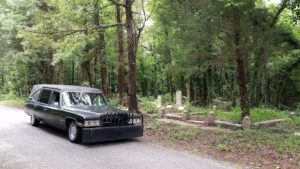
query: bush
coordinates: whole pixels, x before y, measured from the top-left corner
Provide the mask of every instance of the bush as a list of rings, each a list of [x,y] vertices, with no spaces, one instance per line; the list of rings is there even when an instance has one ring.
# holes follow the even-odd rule
[[[140,98],[139,99],[139,103],[140,109],[145,113],[150,114],[154,114],[158,111],[156,111],[155,101],[154,97],[142,97]]]
[[[300,116],[300,102],[299,104],[298,102],[297,107],[295,110],[295,114],[296,116]]]
[[[23,97],[18,97],[15,95],[11,93],[9,94],[1,94],[0,97],[0,104],[3,105],[18,107],[22,107],[24,103],[25,98]]]
[[[13,100],[17,99],[17,96],[12,93],[8,93],[10,94],[0,94],[0,101],[9,100]]]
[[[229,147],[224,144],[218,144],[217,149],[220,151],[228,152],[230,149]]]

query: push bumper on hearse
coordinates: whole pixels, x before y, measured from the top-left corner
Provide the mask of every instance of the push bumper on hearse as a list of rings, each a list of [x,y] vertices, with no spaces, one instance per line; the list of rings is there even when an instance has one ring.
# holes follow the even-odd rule
[[[83,128],[82,131],[82,143],[86,143],[101,142],[107,141],[120,140],[132,138],[142,137],[143,135],[143,125],[133,125],[135,126],[110,127],[106,127],[88,128]]]

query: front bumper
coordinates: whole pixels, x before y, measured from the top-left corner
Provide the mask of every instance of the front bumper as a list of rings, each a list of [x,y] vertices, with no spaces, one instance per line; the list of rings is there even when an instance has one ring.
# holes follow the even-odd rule
[[[87,128],[83,128],[82,131],[82,143],[102,142],[106,141],[119,140],[133,138],[142,137],[143,135],[143,125],[139,125],[137,126],[127,126],[111,127],[107,127]]]

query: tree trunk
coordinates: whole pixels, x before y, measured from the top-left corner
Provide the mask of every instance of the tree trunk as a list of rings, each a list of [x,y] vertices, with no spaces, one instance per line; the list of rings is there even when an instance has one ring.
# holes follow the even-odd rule
[[[165,28],[166,44],[166,59],[168,67],[167,78],[168,90],[170,94],[171,98],[172,103],[174,101],[173,92],[173,78],[172,67],[172,63],[171,48],[169,44],[168,30],[166,29]]]
[[[64,84],[64,62],[61,60],[59,63],[59,84]]]
[[[109,95],[108,81],[107,68],[106,64],[107,64],[106,60],[105,41],[104,32],[100,32],[100,66],[101,82],[102,86],[103,94],[108,97]]]
[[[124,46],[123,33],[122,22],[121,9],[119,5],[115,5],[116,11],[116,21],[119,25],[117,26],[118,38],[118,85],[119,99],[119,103],[123,103],[122,102],[124,96],[125,78],[124,67],[125,63],[125,59]]]
[[[125,0],[125,4],[126,22],[127,37],[128,49],[128,63],[129,67],[128,78],[128,85],[129,91],[128,89],[129,101],[129,111],[138,111],[137,97],[136,94],[136,67],[135,38],[135,33],[134,33],[132,9],[133,0]]]
[[[75,83],[75,71],[74,73],[75,69],[75,63],[73,58],[72,63],[72,73],[71,77],[72,75],[71,80],[71,84],[74,85]]]
[[[238,10],[235,10],[234,17],[234,35],[235,53],[236,67],[237,77],[237,81],[239,86],[240,96],[240,107],[242,112],[241,115],[241,120],[246,116],[250,116],[249,104],[248,100],[247,91],[246,80],[245,75],[244,58],[241,49],[241,29],[240,18],[240,14]]]
[[[97,57],[100,56],[100,74],[102,90],[104,95],[107,96],[109,95],[108,86],[107,72],[106,59],[106,54],[105,47],[106,49],[105,42],[104,31],[103,29],[99,29],[98,32],[98,40],[99,44],[95,47],[94,55],[96,55],[93,57]],[[98,28],[101,24],[99,13],[99,0],[95,0],[94,9],[94,25]]]
[[[90,65],[90,61],[89,60],[87,61],[83,61],[85,62],[81,63],[81,67],[86,71],[88,78],[90,87],[91,86],[93,86],[93,84],[91,72]]]

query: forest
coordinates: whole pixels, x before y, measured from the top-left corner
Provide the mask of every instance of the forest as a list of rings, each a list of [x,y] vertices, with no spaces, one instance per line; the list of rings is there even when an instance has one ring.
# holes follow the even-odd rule
[[[100,0],[0,0],[0,91],[1,95],[12,94],[20,97],[28,95],[33,84],[46,83],[90,86],[100,88],[108,98],[118,98],[120,103],[124,98],[128,98],[129,104],[129,109],[137,111],[139,107],[139,97],[155,97],[163,94],[167,100],[173,101],[175,92],[181,90],[186,99],[195,106],[212,106],[214,99],[230,102],[232,107],[241,106],[242,117],[250,114],[250,107],[267,107],[288,110],[300,109],[300,26],[298,22],[300,18],[300,2],[296,0],[283,0],[278,4],[269,4],[263,0]]]

